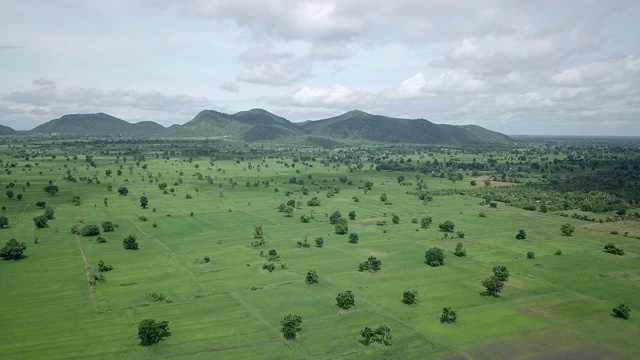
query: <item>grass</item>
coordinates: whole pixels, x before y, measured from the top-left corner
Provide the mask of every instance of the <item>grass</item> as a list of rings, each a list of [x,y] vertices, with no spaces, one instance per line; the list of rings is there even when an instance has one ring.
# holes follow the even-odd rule
[[[2,186],[13,180],[24,199],[1,200],[11,227],[0,230],[3,242],[13,237],[28,244],[24,260],[0,262],[0,284],[2,291],[0,357],[5,358],[226,358],[338,358],[441,358],[455,353],[480,358],[490,344],[528,341],[530,354],[545,354],[587,344],[619,358],[638,358],[640,347],[634,337],[640,330],[639,316],[624,322],[609,315],[611,308],[621,302],[640,310],[640,244],[635,239],[609,234],[609,227],[569,218],[518,209],[499,203],[496,209],[480,205],[480,199],[466,196],[438,196],[426,204],[406,192],[414,187],[397,185],[397,173],[368,170],[349,172],[343,167],[326,167],[321,164],[287,166],[279,159],[249,162],[216,161],[214,166],[203,160],[194,161],[154,159],[148,153],[147,170],[123,162],[123,176],[115,175],[115,156],[94,156],[98,168],[87,168],[84,160],[42,159],[30,170],[22,169],[23,159],[4,158],[20,165],[1,177]],[[154,347],[140,347],[136,338],[138,321],[148,318],[170,321],[172,336]],[[499,298],[484,297],[481,282],[498,263],[507,266],[512,275]],[[115,231],[101,234],[109,241],[101,245],[92,237],[77,237],[68,230],[80,220],[97,226],[107,219],[119,225]],[[360,345],[360,329],[388,324],[395,340],[391,347]],[[358,218],[349,222],[349,232],[358,232],[360,243],[349,244],[346,235],[336,235],[327,216],[337,209],[345,216],[353,209]],[[303,316],[302,331],[295,340],[284,341],[280,333],[280,321],[288,312]],[[31,218],[42,213],[34,204],[42,199],[56,211],[47,229],[35,229]],[[99,259],[113,265],[105,284],[88,287],[86,271],[96,274]],[[433,268],[424,264],[424,250],[436,246],[446,250],[445,266]],[[263,270],[261,253],[276,248],[287,269]],[[464,239],[445,239],[436,225],[448,219],[467,234]],[[468,188],[468,182],[425,177],[429,189]],[[346,289],[356,293],[356,307],[342,312],[335,304],[335,296]],[[381,272],[357,272],[357,265],[373,254],[383,262]],[[458,310],[458,325],[441,325],[438,318],[444,306]],[[76,176],[97,176],[101,183],[69,183],[61,179],[66,169]],[[288,218],[276,210],[279,204],[292,199],[304,204]],[[254,224],[262,224],[267,244],[260,248],[252,247]],[[124,251],[121,240],[128,234],[136,234],[141,249],[137,251]],[[603,245],[612,241],[625,250],[624,257],[602,253]],[[414,305],[402,304],[402,291],[416,288],[419,301]],[[309,268],[317,269],[321,282],[306,286],[304,276]],[[56,196],[47,196],[41,189],[51,179],[61,188]],[[431,215],[435,223],[426,230],[409,221]],[[576,225],[573,237],[561,237],[559,230],[563,223]],[[171,298],[171,302],[151,302],[147,294],[158,291]],[[635,221],[614,223],[620,233],[637,229]],[[304,180],[310,195],[301,195],[302,186],[287,183],[292,175]],[[458,240],[464,244],[468,256],[458,259],[452,253]],[[165,181],[175,192],[163,196],[156,183]],[[369,179],[375,186],[367,193],[357,187]],[[143,194],[149,198],[148,209],[140,209],[138,200]],[[314,220],[302,224],[299,217],[314,210]],[[312,247],[299,249],[295,244],[306,236]],[[340,186],[340,193],[328,199],[325,194],[333,186]],[[310,208],[305,203],[316,195],[322,206]],[[519,228],[527,230],[527,240],[514,240]],[[198,179],[198,173],[215,177],[213,185]],[[118,196],[117,187],[128,186],[128,196]],[[324,237],[324,248],[315,248],[315,237]],[[386,192],[392,205],[385,205],[378,197]],[[81,196],[81,206],[70,204],[73,195]],[[337,179],[344,175],[354,183],[348,186]],[[269,180],[270,186],[253,186],[253,182]],[[400,215],[400,224],[391,224],[392,214]],[[535,251],[536,259],[526,260],[526,251]],[[103,173],[109,167],[114,173],[109,179]],[[211,263],[201,263],[203,256],[210,256]],[[414,181],[414,174],[404,173],[408,181]],[[106,184],[113,183],[114,191],[107,192]],[[552,255],[559,248],[564,255]]]

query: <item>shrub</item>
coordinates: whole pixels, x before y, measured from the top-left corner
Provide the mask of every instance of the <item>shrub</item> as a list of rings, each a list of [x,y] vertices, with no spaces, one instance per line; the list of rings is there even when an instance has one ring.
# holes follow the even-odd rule
[[[414,304],[417,302],[417,294],[418,294],[417,290],[413,289],[411,290],[405,290],[403,293],[403,297],[402,302],[409,305]]]
[[[136,236],[132,234],[129,235],[123,239],[123,245],[125,250],[138,250],[139,248]]]
[[[441,266],[444,265],[445,254],[444,253],[443,249],[437,248],[438,247],[433,247],[425,252],[425,262],[429,265],[433,267]]]
[[[347,310],[352,307],[355,306],[355,296],[352,291],[348,290],[338,294],[336,298],[336,305],[342,309]]]
[[[370,256],[365,262],[359,264],[358,271],[372,271],[376,272],[380,270],[381,268],[381,261],[375,257],[374,256]]]
[[[24,242],[18,242],[15,238],[11,238],[0,250],[0,257],[4,260],[17,260],[21,258],[23,254],[27,247]]]
[[[624,250],[620,248],[619,248],[613,243],[609,243],[604,246],[604,251],[611,254],[618,255],[624,255]]]
[[[316,270],[314,269],[309,269],[306,275],[305,279],[305,283],[309,285],[315,284],[318,283],[318,275]]]
[[[322,248],[324,243],[324,241],[322,237],[319,237],[315,238],[315,241],[316,247]]]
[[[348,242],[351,243],[358,243],[359,239],[359,237],[358,233],[350,233],[348,237]]]
[[[448,220],[444,222],[439,224],[439,229],[444,232],[453,232],[455,227],[454,223],[452,221]]]
[[[99,243],[106,243],[107,241],[104,237],[100,236],[98,236],[96,240]]]
[[[572,235],[575,230],[575,226],[567,223],[568,224],[565,224],[561,225],[561,229],[560,230],[562,235],[565,236],[572,236]]]
[[[515,238],[519,240],[523,240],[526,239],[527,236],[525,231],[526,230],[520,229],[516,235]]]
[[[83,236],[95,236],[100,234],[100,231],[98,226],[96,225],[86,225],[82,227],[81,234]]]
[[[466,255],[466,251],[463,246],[462,242],[458,242],[454,251],[454,255],[460,257],[465,257]]]
[[[440,320],[441,323],[454,324],[457,322],[457,311],[452,309],[451,307],[443,307],[442,312]]]
[[[630,315],[630,309],[627,305],[623,304],[619,304],[618,306],[613,308],[612,313],[613,316],[618,318],[625,319],[629,319]]]
[[[527,259],[535,259],[535,253],[532,251],[528,251],[527,254]]]
[[[101,225],[102,228],[104,232],[107,232],[114,231],[114,224],[110,221],[104,221]]]

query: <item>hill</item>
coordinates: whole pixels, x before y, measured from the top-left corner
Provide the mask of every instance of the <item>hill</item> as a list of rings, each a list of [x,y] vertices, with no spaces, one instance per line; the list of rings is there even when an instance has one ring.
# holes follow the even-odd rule
[[[12,135],[16,134],[16,130],[4,125],[0,125],[0,135]]]
[[[156,123],[150,121],[146,121],[134,124],[128,122],[104,113],[97,113],[95,114],[75,114],[65,115],[60,118],[52,120],[37,127],[31,130],[32,132],[45,133],[53,133],[83,135],[122,135],[126,134],[137,135],[162,135],[166,130],[164,127]]]
[[[494,143],[514,141],[507,136],[475,125],[456,126],[452,125],[436,124],[424,119],[403,119],[369,114],[363,111],[355,110],[338,116],[326,119],[306,122],[300,125],[305,134],[323,137],[354,140],[364,140],[378,142],[429,144],[464,144],[490,142]]]

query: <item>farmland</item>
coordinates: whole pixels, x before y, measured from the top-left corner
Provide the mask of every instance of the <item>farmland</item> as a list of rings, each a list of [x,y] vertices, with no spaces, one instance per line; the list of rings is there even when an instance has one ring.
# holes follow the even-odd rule
[[[504,166],[511,149],[474,150],[390,147],[386,149],[360,147],[335,149],[264,147],[222,143],[216,152],[206,155],[181,149],[166,152],[165,144],[55,143],[38,139],[18,145],[2,145],[0,184],[22,197],[2,198],[3,213],[10,225],[0,230],[0,243],[14,238],[28,246],[21,260],[0,262],[1,311],[0,357],[8,359],[133,358],[384,358],[543,358],[574,357],[634,359],[640,357],[640,316],[640,248],[637,203],[625,201],[624,210],[606,209],[597,213],[578,208],[554,209],[554,201],[548,200],[549,212],[539,210],[546,200],[532,200],[520,189],[545,184],[552,171],[530,171],[532,162],[567,164],[568,150],[530,155],[523,166]],[[169,320],[171,336],[154,346],[142,347],[137,339],[138,323],[144,319]],[[482,282],[497,264],[506,266],[511,274],[499,296],[486,296]],[[364,345],[360,333],[365,326],[373,328],[385,324],[392,330],[392,343]],[[113,231],[100,233],[108,242],[98,243],[97,237],[71,233],[72,226],[100,225],[107,220],[117,225]],[[443,171],[386,170],[375,157],[397,164],[439,163]],[[287,313],[302,316],[301,330],[295,339],[284,339],[280,323]],[[425,250],[435,247],[445,250],[444,266],[425,265]],[[348,289],[355,293],[355,306],[345,311],[336,306],[336,295]],[[39,200],[56,213],[45,228],[35,228],[33,218],[43,213]],[[623,150],[601,160],[601,170],[615,171],[608,161],[623,153],[629,161],[638,157],[638,151]],[[338,210],[347,221],[348,232],[339,236],[329,218]],[[496,162],[504,177],[493,166],[473,171],[449,163]],[[380,271],[358,271],[358,265],[372,255],[382,262]],[[622,302],[633,310],[629,320],[614,318],[610,310]],[[441,324],[442,307],[456,309],[457,324]],[[93,282],[100,259],[114,268],[103,274],[105,281]],[[122,240],[131,233],[136,236],[140,250],[124,250]],[[623,257],[603,252],[604,245],[613,242],[625,251]],[[417,303],[409,305],[402,303],[405,290],[417,290]],[[304,277],[311,268],[318,272],[318,284],[307,285]],[[437,225],[447,220],[456,224],[453,232],[442,232]],[[576,227],[572,236],[563,236],[559,230],[564,223]],[[452,254],[459,241],[466,250],[464,258]],[[591,168],[575,166],[570,172],[592,174]],[[42,189],[51,183],[60,189],[52,196]],[[533,201],[534,210],[511,205]],[[507,203],[500,197],[516,193],[519,198]],[[573,217],[569,213],[595,217],[595,222]],[[280,260],[269,261],[266,254],[274,249]],[[423,217],[434,219],[428,228],[420,226]],[[358,233],[358,243],[350,243],[348,233]],[[526,239],[514,239],[520,229],[526,230]],[[255,225],[262,227],[263,237],[255,236]],[[141,196],[149,198],[146,208],[140,207]],[[124,186],[129,191],[123,196],[117,191]],[[315,239],[322,237],[323,247],[316,246]],[[314,196],[320,205],[308,206]],[[271,261],[273,272],[262,267]]]

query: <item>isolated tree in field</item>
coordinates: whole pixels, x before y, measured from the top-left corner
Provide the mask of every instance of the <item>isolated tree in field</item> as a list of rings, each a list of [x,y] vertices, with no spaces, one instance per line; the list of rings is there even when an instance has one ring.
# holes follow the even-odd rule
[[[44,228],[48,226],[47,221],[48,223],[48,219],[45,215],[41,215],[33,218],[34,224],[37,228]]]
[[[318,237],[316,238],[315,239],[316,247],[322,248],[324,244],[324,241],[322,237]]]
[[[612,313],[613,316],[619,318],[625,319],[629,319],[631,310],[630,310],[629,306],[628,306],[624,304],[619,304],[619,305],[613,308]]]
[[[526,255],[527,257],[527,259],[535,259],[535,252],[531,251],[528,251]]]
[[[561,225],[561,229],[560,230],[562,235],[565,236],[572,236],[575,230],[575,226],[567,223],[568,224],[565,224]]]
[[[376,272],[380,270],[381,270],[381,260],[380,260],[373,256],[371,256],[364,262],[359,264],[358,271],[372,271]]]
[[[619,248],[613,243],[609,243],[604,246],[604,251],[611,254],[618,255],[624,255],[624,250],[620,248]]]
[[[146,196],[141,196],[139,200],[140,200],[140,207],[144,209],[148,206],[148,197]]]
[[[105,175],[106,177],[110,177],[112,174],[112,170],[110,169],[106,169],[105,171]]]
[[[399,224],[400,221],[400,217],[398,215],[394,214],[392,216],[392,222],[395,224]]]
[[[119,187],[117,191],[118,191],[118,193],[122,196],[126,196],[128,193],[128,188],[126,187]]]
[[[437,248],[438,247],[435,247],[431,248],[425,252],[425,262],[429,265],[433,267],[444,265],[445,254],[444,253],[443,249]]]
[[[408,305],[415,304],[417,301],[417,297],[418,293],[416,289],[413,289],[409,290],[405,290],[403,293],[403,297],[402,301],[403,303]]]
[[[495,265],[492,270],[495,277],[497,277],[500,281],[504,282],[508,281],[509,275],[510,277],[509,270],[503,265]]]
[[[137,250],[139,249],[139,245],[138,245],[136,236],[132,234],[129,235],[123,239],[123,245],[125,250]]]
[[[350,211],[348,215],[350,220],[355,220],[356,218],[356,212],[354,211]]]
[[[304,214],[300,216],[300,221],[304,223],[306,223],[310,222],[311,219],[309,215],[305,214]]]
[[[114,224],[110,221],[104,221],[101,225],[104,232],[107,232],[114,231]]]
[[[309,285],[315,284],[318,283],[318,275],[316,270],[314,269],[309,269],[306,275],[305,279],[305,283]]]
[[[519,240],[523,240],[526,239],[527,236],[525,231],[524,229],[520,229],[516,235],[515,238]]]
[[[0,216],[0,229],[7,227],[9,224],[9,219],[5,216]]]
[[[36,206],[41,209],[44,209],[46,206],[46,202],[44,201],[38,201],[37,203],[36,201]]]
[[[98,267],[99,271],[102,272],[107,272],[112,270],[113,268],[114,267],[110,264],[105,264],[103,260],[99,260]]]
[[[451,307],[443,307],[442,312],[440,320],[441,323],[454,324],[457,322],[457,311],[452,309]]]
[[[462,242],[458,242],[454,251],[454,255],[460,257],[465,257],[466,255],[466,251],[463,246]]]
[[[336,305],[342,309],[348,310],[350,308],[354,306],[355,306],[355,297],[352,291],[348,290],[338,294],[336,298]]]
[[[23,196],[23,194],[17,194],[16,196],[17,200],[22,200]]]
[[[359,239],[359,237],[358,233],[350,233],[348,237],[348,242],[351,243],[358,243]]]
[[[374,330],[366,326],[360,333],[363,338],[361,342],[365,345],[369,345],[373,342],[377,342],[383,344],[387,346],[391,345],[392,336],[391,335],[391,329],[385,324],[380,326]]]
[[[86,226],[82,227],[81,234],[83,236],[95,236],[100,234],[99,227],[96,225],[84,225]]]
[[[59,190],[58,185],[48,184],[43,189],[45,192],[52,196],[56,194]]]
[[[27,247],[24,242],[18,242],[15,238],[11,238],[0,250],[0,257],[4,260],[17,260],[21,258],[23,254]]]
[[[46,208],[44,212],[44,216],[48,218],[46,219],[50,219],[48,220],[54,219],[55,215],[54,210],[50,209],[52,208]]]
[[[283,211],[287,217],[291,217],[293,213],[294,209],[292,206],[286,205],[284,211]]]
[[[138,337],[141,341],[141,345],[146,346],[154,345],[163,340],[171,335],[169,330],[168,321],[157,321],[153,319],[145,319],[140,322],[138,326]]]
[[[431,216],[426,216],[421,219],[421,227],[425,229],[429,227],[432,224],[433,220]]]
[[[300,326],[302,322],[302,317],[298,315],[288,314],[283,319],[281,322],[281,331],[285,339],[293,339],[298,335],[296,334],[302,330]]]
[[[330,215],[329,220],[331,224],[337,224],[335,223],[339,220],[338,219],[342,218],[340,211],[335,211]]]
[[[6,197],[7,195],[8,199],[12,199],[14,196],[14,192],[11,190],[7,190],[6,193]]]
[[[455,225],[452,221],[448,220],[441,223],[439,225],[439,229],[444,232],[453,232],[455,227]]]
[[[495,275],[490,277],[485,278],[482,282],[482,284],[485,288],[487,294],[494,297],[498,296],[498,295],[504,287],[504,282],[500,280],[501,279],[496,276]]]
[[[348,226],[345,221],[345,223],[336,223],[335,228],[335,233],[341,235],[346,234],[348,231]]]
[[[262,226],[261,224],[258,224],[254,225],[254,234],[253,232],[254,239],[262,239],[263,237],[263,231]]]

